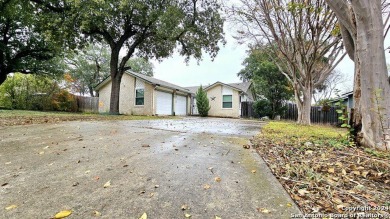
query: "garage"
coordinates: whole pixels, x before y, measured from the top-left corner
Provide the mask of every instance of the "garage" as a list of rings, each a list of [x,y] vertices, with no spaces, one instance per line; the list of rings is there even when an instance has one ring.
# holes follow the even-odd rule
[[[176,96],[175,111],[175,115],[187,115],[187,97],[185,96],[178,95]]]
[[[156,91],[156,114],[159,115],[172,115],[172,94],[170,93],[160,91]]]

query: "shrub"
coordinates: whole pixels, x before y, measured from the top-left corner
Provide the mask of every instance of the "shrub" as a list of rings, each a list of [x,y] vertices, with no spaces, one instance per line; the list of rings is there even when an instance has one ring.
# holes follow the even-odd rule
[[[200,114],[200,116],[204,117],[208,116],[208,112],[210,109],[209,101],[207,95],[207,93],[203,90],[202,86],[200,86],[196,94],[196,102],[199,114]]]

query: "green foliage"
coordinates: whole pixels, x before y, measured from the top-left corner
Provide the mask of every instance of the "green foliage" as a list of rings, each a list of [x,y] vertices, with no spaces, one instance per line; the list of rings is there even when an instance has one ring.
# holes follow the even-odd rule
[[[329,126],[312,125],[310,126],[304,125],[300,125],[295,123],[287,122],[275,122],[273,121],[268,124],[262,128],[262,134],[268,139],[273,140],[277,139],[289,145],[302,145],[307,142],[312,142],[316,144],[332,146],[338,148],[349,144],[348,143],[345,139],[346,139],[346,135],[343,129],[339,129]]]
[[[147,60],[143,58],[138,57],[136,58],[129,59],[128,64],[130,66],[131,70],[137,73],[143,74],[148,76],[153,77],[154,74],[153,69],[154,67],[152,63]]]
[[[266,115],[273,119],[277,115],[281,115],[284,110],[283,106],[285,101],[290,99],[293,95],[293,90],[286,77],[282,74],[274,61],[270,57],[269,52],[265,49],[252,49],[248,58],[246,58],[244,62],[245,68],[240,71],[238,75],[242,80],[247,81],[252,80],[256,95],[264,98],[269,101],[262,100],[255,103],[255,110],[257,110],[260,115]],[[260,107],[264,107],[263,111]]]
[[[272,110],[270,101],[266,99],[260,99],[262,100],[255,101],[254,106],[253,104],[254,112],[260,117],[269,116],[267,117],[271,118],[273,113]]]
[[[101,45],[97,44],[89,44],[89,45],[81,50],[82,51],[69,52],[65,60],[65,66],[66,70],[65,81],[70,89],[74,92],[79,93],[82,95],[88,94],[91,96],[95,96],[94,89],[95,86],[104,79],[109,76],[110,68],[109,64],[110,60],[110,53],[109,49]]]
[[[178,46],[180,55],[185,56],[187,62],[191,56],[198,60],[202,59],[202,55],[205,51],[213,58],[217,55],[221,40],[224,44],[223,21],[220,12],[220,5],[218,0],[183,1],[171,0],[162,1],[158,0],[127,0],[85,1],[81,0],[75,1],[63,1],[51,4],[59,6],[64,5],[66,15],[62,17],[61,28],[64,33],[71,33],[67,38],[76,37],[77,41],[81,45],[92,38],[94,41],[103,42],[111,47],[110,68],[110,75],[117,80],[112,80],[115,85],[111,96],[110,113],[115,114],[119,113],[119,87],[120,80],[125,71],[132,68],[126,64],[130,58],[135,56],[140,57],[161,59],[171,56]],[[53,28],[58,28],[58,23],[54,21],[47,24]],[[125,55],[120,60],[119,51],[124,51]],[[41,4],[43,8],[47,8],[46,4]]]
[[[46,76],[35,75],[13,74],[15,75],[8,76],[8,78],[0,87],[0,106],[5,108],[27,110],[44,110],[77,111],[77,105],[72,95],[67,92],[67,91],[60,89],[56,81]]]
[[[54,57],[60,53],[59,43],[54,39],[56,38],[51,39],[47,36],[45,15],[44,11],[38,12],[36,5],[31,3],[27,0],[9,0],[5,1],[0,1],[0,86],[6,79],[8,74],[17,72],[30,73],[40,73],[49,74],[60,73],[61,69],[56,65],[57,61]]]
[[[53,110],[60,111],[72,112],[76,112],[78,110],[77,107],[77,103],[75,97],[67,91],[65,90],[60,90],[58,93],[54,94],[53,98],[52,99]]]
[[[207,93],[203,90],[202,86],[200,86],[196,94],[196,102],[199,114],[200,114],[200,116],[204,117],[208,116],[208,111],[209,111],[211,107],[210,108],[209,101],[207,95]]]

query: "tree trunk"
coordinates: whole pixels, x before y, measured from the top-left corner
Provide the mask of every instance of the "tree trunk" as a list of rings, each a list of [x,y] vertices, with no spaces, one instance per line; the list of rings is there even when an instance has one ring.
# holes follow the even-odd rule
[[[306,125],[310,125],[311,123],[310,114],[311,116],[311,102],[312,96],[311,89],[308,89],[303,92],[302,100],[298,106],[298,119],[297,123]]]
[[[111,52],[110,69],[111,81],[112,85],[111,89],[110,106],[110,114],[115,115],[119,115],[119,111],[120,91],[120,87],[122,76],[121,72],[118,71],[119,55],[119,53],[120,49],[114,48]]]
[[[120,77],[118,73],[116,76],[117,77],[111,77],[112,81],[111,79],[112,86],[111,89],[110,108],[110,114],[115,115],[119,115],[119,104],[120,98],[119,100],[120,95],[120,91],[121,75]]]
[[[7,78],[7,74],[5,73],[6,72],[0,69],[0,86]]]
[[[355,86],[354,91],[355,111],[354,126],[361,129],[357,139],[360,144],[367,146],[384,150],[389,150],[390,146],[388,138],[390,107],[390,86],[388,80],[384,49],[383,22],[381,14],[381,2],[378,0],[376,1],[352,1],[352,5],[356,18],[357,38],[355,48]]]

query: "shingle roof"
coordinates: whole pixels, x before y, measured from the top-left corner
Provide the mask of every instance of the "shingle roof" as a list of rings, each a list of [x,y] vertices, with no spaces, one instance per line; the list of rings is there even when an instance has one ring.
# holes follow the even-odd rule
[[[127,71],[126,73],[142,79],[152,84],[157,85],[168,88],[174,89],[185,92],[190,92],[190,90],[168,82],[151,77],[138,73],[133,72],[131,71]]]
[[[210,85],[204,86],[202,87],[205,89],[207,89],[215,85],[216,84],[222,84],[230,86],[239,90],[243,92],[247,93],[249,88],[251,84],[251,82],[232,83],[226,84],[225,84],[221,82],[217,82]],[[200,86],[193,86],[191,87],[184,87],[187,89],[191,91],[192,93],[196,93]]]
[[[251,82],[243,82],[239,83],[229,83],[228,85],[232,86],[243,91],[243,92],[247,93],[249,88],[251,84]]]
[[[151,77],[138,73],[137,73],[130,71],[126,71],[125,73],[130,75],[141,79],[151,84],[156,85],[163,87],[180,91],[188,93],[191,93],[191,91],[183,87],[161,80]],[[100,88],[111,80],[111,77],[109,76],[95,87],[95,89],[99,90]]]

